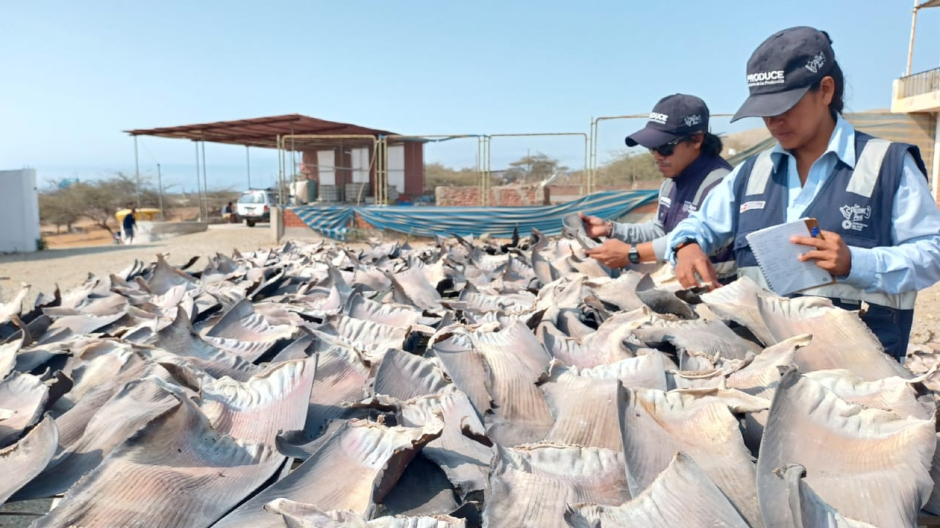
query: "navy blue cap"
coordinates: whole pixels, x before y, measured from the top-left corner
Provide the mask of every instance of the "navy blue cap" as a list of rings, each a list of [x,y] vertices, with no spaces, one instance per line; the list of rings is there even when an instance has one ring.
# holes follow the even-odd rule
[[[747,65],[747,79],[750,95],[732,119],[732,122],[745,117],[770,117],[784,114],[799,102],[811,87],[831,72],[835,59],[828,34],[813,28],[800,26],[783,30],[766,39],[751,56]]]
[[[663,98],[656,104],[645,127],[625,138],[626,145],[630,147],[641,145],[648,148],[657,148],[676,139],[708,130],[709,114],[708,108],[702,99],[691,95],[675,94]]]

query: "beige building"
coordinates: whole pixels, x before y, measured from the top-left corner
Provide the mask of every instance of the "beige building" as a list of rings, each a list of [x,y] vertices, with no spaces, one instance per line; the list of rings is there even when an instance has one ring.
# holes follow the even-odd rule
[[[940,0],[917,0],[912,15],[912,27],[907,64],[906,75],[894,81],[891,109],[892,113],[906,114],[921,125],[922,130],[933,137],[933,144],[929,154],[922,149],[924,160],[927,166],[934,196],[940,201],[940,149],[940,67],[917,73],[911,73],[911,65],[916,31],[917,17],[923,10],[933,7],[940,7]],[[927,14],[936,16],[940,15],[939,11]]]

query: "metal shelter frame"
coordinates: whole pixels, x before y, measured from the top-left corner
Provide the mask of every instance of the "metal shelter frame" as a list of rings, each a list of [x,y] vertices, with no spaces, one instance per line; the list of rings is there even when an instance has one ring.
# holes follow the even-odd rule
[[[381,137],[385,141],[383,161],[385,172],[385,201],[381,204],[376,200],[377,205],[387,205],[387,183],[388,155],[387,148],[389,140],[405,142],[410,141],[421,141],[426,144],[459,139],[477,138],[476,169],[480,178],[479,186],[482,206],[488,205],[488,193],[490,176],[488,159],[490,136],[475,134],[453,134],[401,135],[396,134]]]
[[[135,172],[137,183],[137,204],[141,206],[141,186],[139,165],[138,136],[152,136],[176,139],[188,139],[194,142],[196,153],[196,176],[201,221],[207,220],[209,214],[207,175],[205,153],[205,142],[246,146],[246,174],[248,187],[251,188],[250,146],[284,150],[287,145],[281,138],[287,138],[291,141],[302,135],[318,138],[346,136],[368,136],[375,142],[379,136],[395,134],[392,132],[346,123],[325,120],[297,114],[286,114],[277,116],[147,129],[126,130],[134,139]],[[286,160],[284,151],[278,153],[279,176],[279,197],[284,205],[283,187]],[[291,163],[296,168],[296,157],[292,152]]]
[[[588,194],[593,193],[596,181],[596,175],[598,163],[599,127],[600,122],[604,121],[628,119],[648,119],[649,115],[647,112],[643,114],[635,114],[611,116],[603,116],[591,119],[590,129],[591,137],[590,171],[588,189]],[[721,113],[708,115],[710,119],[716,117],[733,117],[735,114]]]
[[[589,150],[591,139],[588,134],[581,132],[560,132],[556,133],[515,133],[493,134],[487,136],[491,142],[493,137],[548,137],[579,136],[584,138],[584,177],[590,181],[589,173],[590,169],[588,164]],[[488,149],[486,153],[486,164],[488,168],[491,165],[490,160],[491,153]],[[591,194],[589,189],[587,194]],[[487,190],[487,199],[488,197],[488,188]]]
[[[371,145],[372,153],[368,170],[371,175],[372,167],[376,168],[375,179],[376,183],[375,196],[376,204],[379,204],[379,189],[385,189],[387,184],[387,174],[383,174],[383,167],[380,161],[380,154],[384,145],[384,138],[366,134],[336,134],[328,135],[306,134],[288,134],[277,136],[278,166],[278,193],[279,203],[282,208],[286,201],[285,191],[287,182],[287,168],[286,155],[289,150],[291,154],[291,179],[296,175],[296,163],[294,156],[298,147],[302,149],[306,147],[333,140],[353,140],[353,144],[365,143],[367,146]],[[387,191],[383,191],[384,200],[387,205]],[[301,144],[297,145],[297,140],[302,140]]]

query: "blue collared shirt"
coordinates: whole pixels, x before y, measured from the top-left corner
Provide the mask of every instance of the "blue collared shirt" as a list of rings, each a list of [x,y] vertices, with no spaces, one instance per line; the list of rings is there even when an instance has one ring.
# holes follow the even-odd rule
[[[893,246],[870,248],[851,247],[851,270],[849,276],[839,281],[871,293],[899,294],[923,289],[940,281],[940,213],[926,179],[917,167],[909,152],[904,158],[902,178],[893,203],[891,231]],[[778,144],[773,149],[771,155],[775,164],[787,163],[788,184],[787,222],[798,220],[832,174],[839,159],[854,168],[856,161],[854,127],[839,116],[825,153],[813,163],[808,173],[805,185],[801,185],[795,158]],[[738,165],[705,199],[700,209],[678,224],[669,236],[667,257],[670,262],[676,263],[675,252],[671,249],[680,240],[694,238],[707,254],[729,242],[734,238],[734,216],[738,210],[733,190],[735,181],[742,165]]]

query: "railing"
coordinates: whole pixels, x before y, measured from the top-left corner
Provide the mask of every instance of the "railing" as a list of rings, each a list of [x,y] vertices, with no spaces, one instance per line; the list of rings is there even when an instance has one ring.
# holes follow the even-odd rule
[[[905,77],[899,79],[900,85],[899,96],[902,98],[912,97],[940,91],[940,68],[936,68]]]

